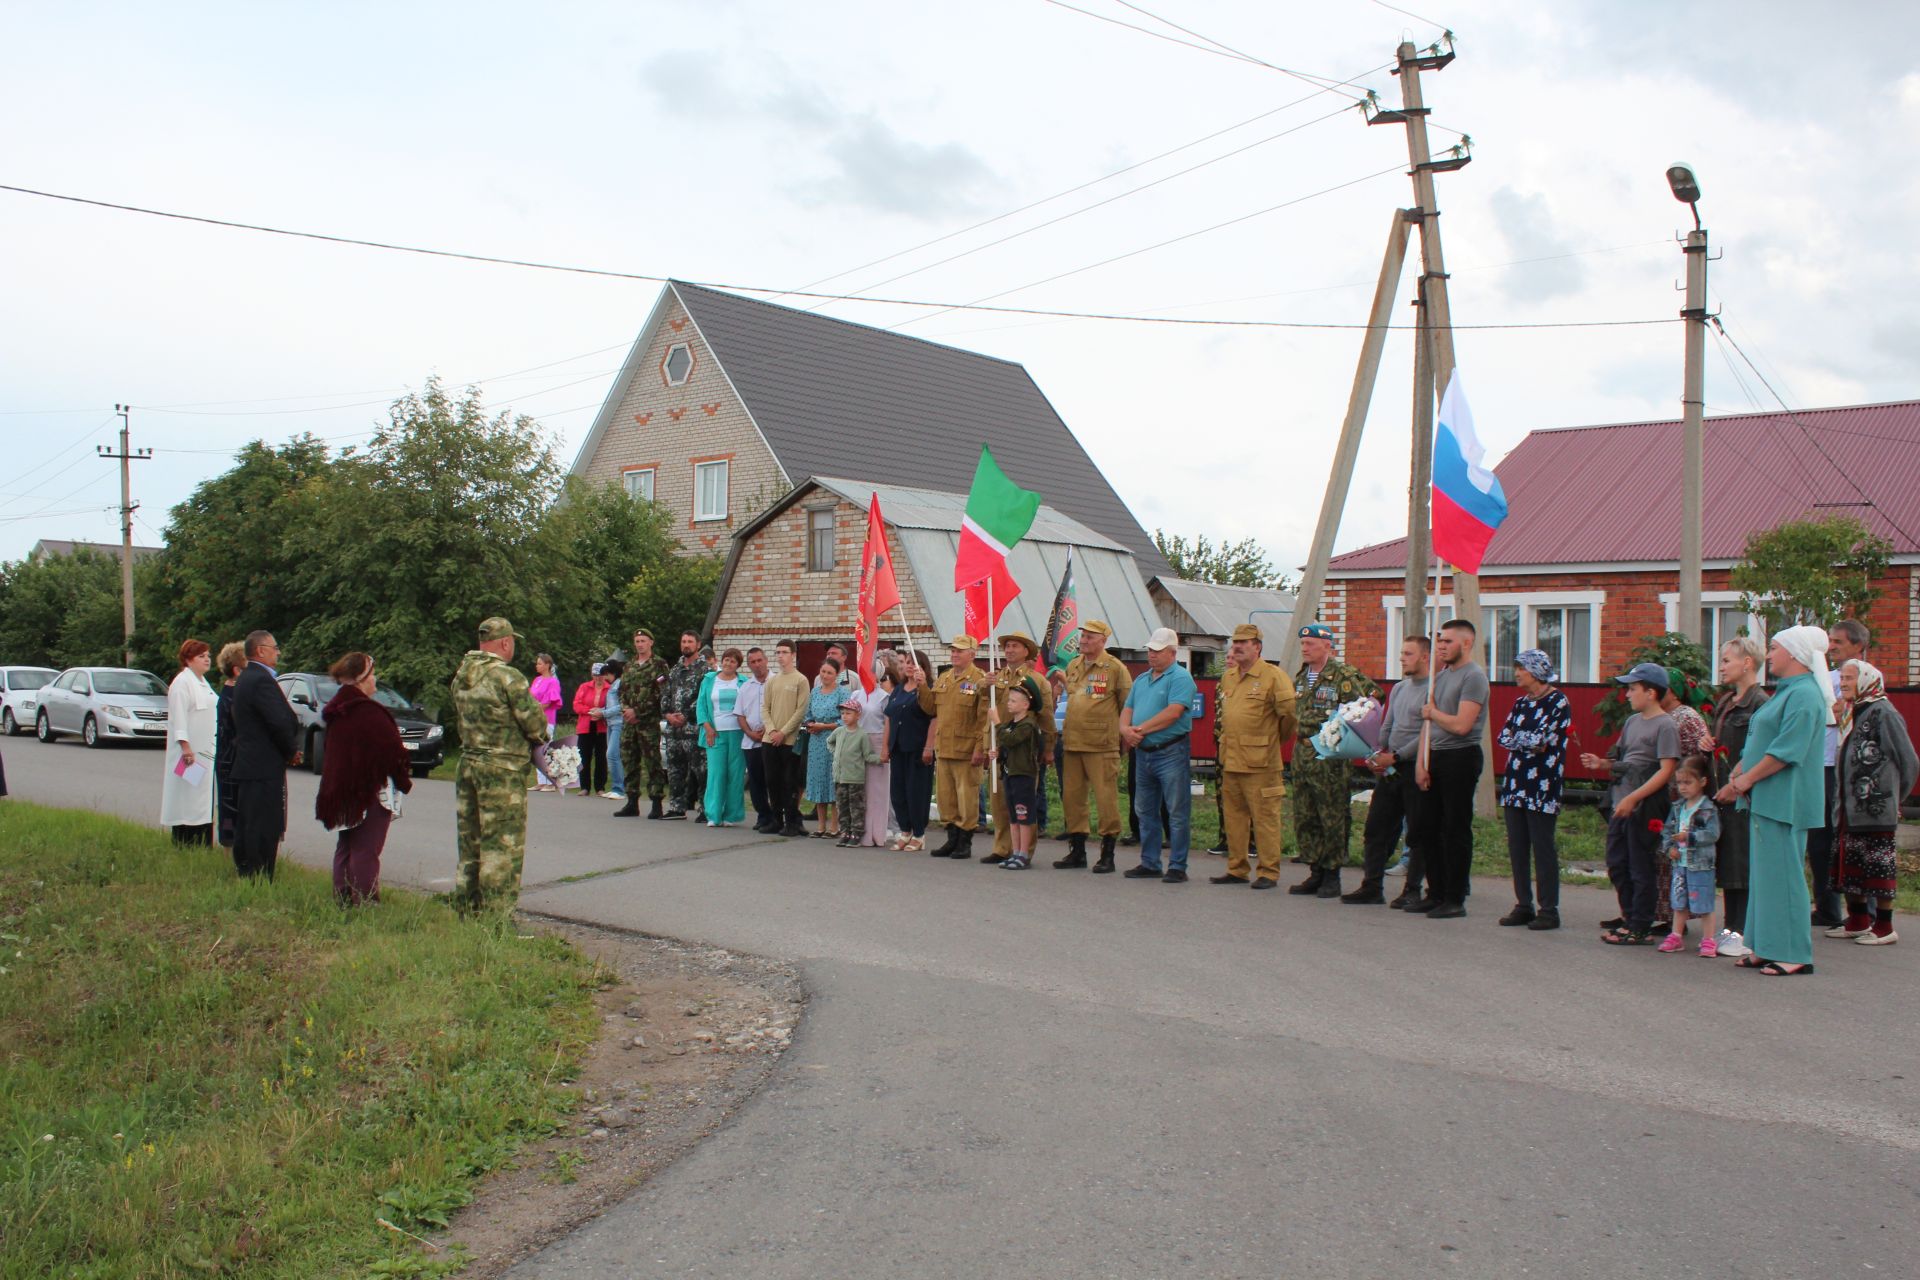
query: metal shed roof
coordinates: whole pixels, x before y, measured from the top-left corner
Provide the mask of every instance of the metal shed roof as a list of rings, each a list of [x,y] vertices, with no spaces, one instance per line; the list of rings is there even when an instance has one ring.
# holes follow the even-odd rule
[[[1295,595],[1283,592],[1187,580],[1161,575],[1150,584],[1158,587],[1190,618],[1194,635],[1226,637],[1239,625],[1249,622],[1259,625],[1271,636],[1281,635],[1290,624],[1295,604]]]

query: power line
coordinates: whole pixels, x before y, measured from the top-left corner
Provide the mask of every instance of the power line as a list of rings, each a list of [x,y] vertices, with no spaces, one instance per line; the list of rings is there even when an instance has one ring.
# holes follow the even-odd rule
[[[1451,26],[1422,16],[1409,10],[1388,3],[1384,0],[1371,0],[1378,6],[1414,19],[1431,26],[1439,28],[1446,34],[1451,35]]]
[[[414,246],[283,228],[160,210],[0,183],[0,190],[60,201],[175,220],[367,248],[507,266],[654,283],[669,283],[671,276],[551,263]],[[1201,326],[1341,330],[1370,328],[1365,324],[1297,322],[1214,318],[1172,318],[1132,314],[986,305],[982,302],[951,303],[922,299],[859,297],[843,293],[829,293],[712,281],[687,281],[700,287],[741,293],[778,295],[914,307],[936,307],[939,311],[974,310],[990,313],[1126,322]],[[1507,330],[1607,327],[1680,323],[1677,317],[1660,319],[1455,325],[1458,330]],[[1340,185],[1347,186],[1382,175],[1378,173]],[[1415,325],[1386,325],[1386,329],[1414,329]],[[1244,216],[1253,217],[1273,209]]]
[[[1135,25],[1114,17],[1078,7],[1060,0],[1042,0],[1045,3],[1135,32],[1201,52],[1253,65],[1261,65],[1257,60],[1247,55],[1184,40],[1148,28]]]
[[[1128,0],[1115,0],[1115,2],[1136,13],[1260,65],[1310,84],[1320,84],[1328,88],[1345,83],[1280,66],[1168,19]],[[1357,102],[1371,102],[1373,94],[1363,91],[1353,99]]]

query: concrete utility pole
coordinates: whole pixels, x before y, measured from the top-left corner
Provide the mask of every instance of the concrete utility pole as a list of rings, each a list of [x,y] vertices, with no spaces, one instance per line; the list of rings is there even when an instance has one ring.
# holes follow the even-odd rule
[[[131,645],[134,629],[133,579],[132,553],[133,543],[132,526],[133,514],[138,507],[131,497],[130,462],[136,460],[151,460],[151,448],[144,448],[136,452],[130,449],[130,405],[117,404],[113,407],[122,420],[119,449],[117,453],[104,446],[97,446],[98,456],[119,460],[121,479],[122,562],[121,569],[123,604],[123,665],[131,666]]]
[[[1681,547],[1676,628],[1696,643],[1705,642],[1702,614],[1704,348],[1707,318],[1708,235],[1700,223],[1697,205],[1702,192],[1689,165],[1678,163],[1668,168],[1667,175],[1674,196],[1691,208],[1696,227],[1685,235],[1686,299],[1681,315],[1685,323],[1685,358],[1683,384],[1683,448],[1684,452]]]
[[[1406,253],[1412,216],[1409,210],[1395,210],[1346,413],[1323,498],[1308,562],[1297,591],[1294,618],[1279,654],[1280,669],[1292,672],[1299,661],[1298,625],[1317,616],[1319,601],[1357,458]]]

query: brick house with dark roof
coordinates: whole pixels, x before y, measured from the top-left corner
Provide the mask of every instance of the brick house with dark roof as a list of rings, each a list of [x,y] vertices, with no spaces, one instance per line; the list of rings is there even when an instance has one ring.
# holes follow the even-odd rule
[[[1493,677],[1510,680],[1512,655],[1536,645],[1556,656],[1569,683],[1595,682],[1618,671],[1642,637],[1676,628],[1680,530],[1682,423],[1667,421],[1534,431],[1495,467],[1511,511],[1490,544],[1479,582]],[[1893,545],[1891,570],[1876,584],[1883,594],[1865,619],[1874,636],[1871,656],[1892,685],[1920,685],[1920,400],[1853,407],[1709,417],[1704,434],[1703,624],[1709,646],[1763,622],[1747,617],[1728,581],[1749,537],[1786,521],[1852,513]],[[1398,677],[1397,651],[1405,623],[1405,538],[1336,555],[1330,564],[1319,613],[1342,633],[1345,656],[1371,674]],[[1442,617],[1451,606],[1451,579],[1441,583]],[[1632,500],[1621,500],[1622,477],[1636,476]]]
[[[726,553],[732,534],[809,476],[831,476],[965,494],[984,442],[1011,479],[1040,493],[1051,508],[1129,549],[1146,576],[1169,571],[1155,545],[1024,368],[1016,363],[877,328],[675,281],[663,287],[574,462],[573,475],[623,483],[634,496],[672,506],[685,548],[693,553]]]

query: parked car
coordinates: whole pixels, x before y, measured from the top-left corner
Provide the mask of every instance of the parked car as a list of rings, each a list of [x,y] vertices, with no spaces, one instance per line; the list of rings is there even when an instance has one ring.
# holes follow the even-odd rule
[[[70,667],[37,691],[34,724],[40,742],[51,742],[60,735],[78,733],[88,747],[101,747],[113,741],[165,742],[167,723],[167,686],[156,676],[144,670],[103,667]]]
[[[39,689],[59,676],[56,670],[29,666],[0,666],[0,731],[6,736],[16,736],[27,731],[26,727],[34,723]]]
[[[324,673],[286,673],[277,678],[300,722],[306,763],[315,775],[322,771],[325,748],[325,730],[321,712],[340,688],[339,683]],[[386,685],[377,685],[374,698],[393,713],[416,777],[424,777],[443,761],[444,751],[444,730],[417,705]]]

